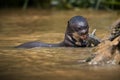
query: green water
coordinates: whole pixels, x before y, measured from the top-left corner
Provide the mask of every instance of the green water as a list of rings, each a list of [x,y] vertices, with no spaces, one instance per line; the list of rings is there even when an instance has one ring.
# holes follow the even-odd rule
[[[64,33],[66,28],[67,22],[72,16],[77,15],[82,15],[86,17],[87,18],[90,25],[90,33],[95,27],[97,30],[96,34],[101,38],[105,38],[104,37],[109,35],[109,27],[116,19],[120,18],[120,16],[117,12],[95,11],[90,10],[70,11],[44,11],[31,9],[25,12],[18,10],[1,10],[0,13],[0,80],[120,80],[120,66],[118,65],[107,65],[95,66],[89,65],[86,63],[82,64],[78,61],[87,57],[92,53],[93,53],[92,48],[63,48],[65,47],[59,48],[44,48],[22,49],[17,49],[13,47],[16,46],[22,43],[32,41],[40,41],[50,43],[57,43],[62,41],[64,37]]]

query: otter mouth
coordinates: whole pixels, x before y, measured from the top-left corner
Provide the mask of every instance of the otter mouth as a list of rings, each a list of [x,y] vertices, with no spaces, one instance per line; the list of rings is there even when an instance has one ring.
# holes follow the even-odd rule
[[[86,40],[88,37],[88,29],[84,29],[82,30],[78,30],[80,31],[76,32],[77,37],[79,37],[79,39]]]
[[[84,35],[80,35],[80,39],[85,40],[88,38],[88,34],[82,34]]]
[[[78,32],[74,32],[72,35],[72,37],[75,41],[75,45],[80,46],[82,46],[85,41],[86,43],[87,37],[88,39],[88,34],[87,33],[85,34],[79,34]],[[82,43],[81,41],[82,39]]]
[[[76,41],[85,40],[88,38],[88,32],[84,33],[79,32],[81,33],[78,32],[74,32],[73,35],[73,37]]]

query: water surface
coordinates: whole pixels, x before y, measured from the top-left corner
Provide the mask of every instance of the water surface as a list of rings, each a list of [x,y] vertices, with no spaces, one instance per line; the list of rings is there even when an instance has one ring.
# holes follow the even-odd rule
[[[63,40],[67,22],[72,16],[77,15],[81,15],[85,16],[88,20],[90,27],[90,33],[93,29],[97,29],[96,35],[97,33],[98,37],[103,38],[109,35],[110,29],[109,25],[110,26],[116,19],[120,18],[120,15],[116,12],[97,11],[89,10],[66,11],[48,11],[29,9],[31,10],[24,11],[13,9],[15,10],[1,10],[0,13],[0,80],[120,80],[120,66],[116,65],[107,65],[95,66],[89,65],[86,63],[83,64],[79,63],[79,60],[86,58],[92,53],[93,53],[93,48],[64,48],[66,47],[58,48],[44,48],[22,49],[17,49],[13,47],[16,46],[22,43],[32,41],[40,41],[50,43],[57,43]]]

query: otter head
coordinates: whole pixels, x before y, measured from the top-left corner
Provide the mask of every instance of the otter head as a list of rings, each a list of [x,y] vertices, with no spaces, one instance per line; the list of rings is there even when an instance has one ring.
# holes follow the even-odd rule
[[[68,37],[70,41],[75,42],[77,42],[74,44],[79,44],[80,40],[86,40],[88,37],[89,28],[87,20],[82,16],[75,16],[71,18],[68,22],[66,33],[66,37]]]

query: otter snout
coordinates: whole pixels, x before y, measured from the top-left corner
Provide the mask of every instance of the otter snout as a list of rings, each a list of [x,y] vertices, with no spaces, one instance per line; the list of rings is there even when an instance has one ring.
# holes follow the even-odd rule
[[[80,30],[78,33],[80,37],[82,40],[86,40],[88,37],[88,30],[87,29],[83,29],[84,30]]]

